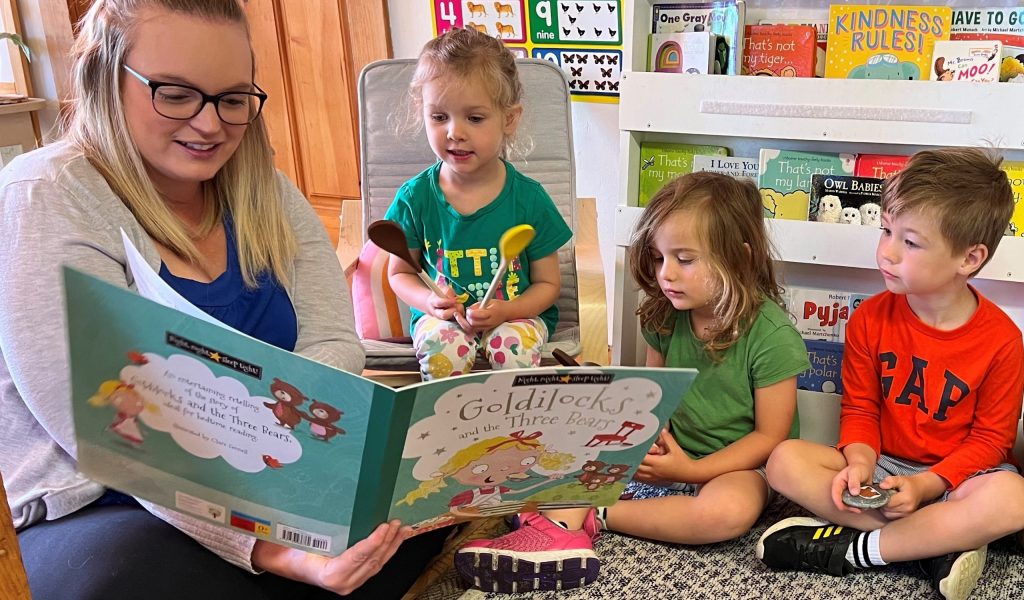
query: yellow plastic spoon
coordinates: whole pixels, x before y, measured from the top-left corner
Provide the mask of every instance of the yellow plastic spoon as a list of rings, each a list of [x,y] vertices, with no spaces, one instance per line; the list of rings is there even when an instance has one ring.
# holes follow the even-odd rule
[[[509,263],[517,257],[529,244],[535,236],[535,230],[531,225],[521,224],[510,228],[504,232],[499,240],[499,251],[501,259],[500,265],[491,282],[488,289],[480,303],[480,308],[484,309],[493,296],[498,282],[506,273]]]

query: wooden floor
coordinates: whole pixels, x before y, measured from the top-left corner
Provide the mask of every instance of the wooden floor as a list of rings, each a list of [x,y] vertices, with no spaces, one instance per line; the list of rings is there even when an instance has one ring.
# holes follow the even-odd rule
[[[581,337],[582,351],[579,360],[605,365],[610,362],[607,325],[608,316],[605,291],[605,280],[599,247],[596,202],[593,198],[577,199],[577,210],[576,253],[581,325]],[[337,254],[343,266],[348,266],[358,255],[362,241],[360,204],[356,201],[347,201],[342,204],[340,224],[336,229],[338,233]],[[390,382],[396,380],[380,374]]]

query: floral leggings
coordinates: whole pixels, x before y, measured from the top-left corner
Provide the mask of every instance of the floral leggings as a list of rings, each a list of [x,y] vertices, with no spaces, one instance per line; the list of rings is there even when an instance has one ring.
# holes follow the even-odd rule
[[[476,358],[478,348],[482,347],[493,369],[529,368],[539,366],[542,347],[547,338],[547,326],[540,318],[511,320],[488,331],[473,335],[467,333],[454,321],[444,321],[428,315],[423,315],[416,324],[413,338],[422,377],[426,381],[470,372]]]

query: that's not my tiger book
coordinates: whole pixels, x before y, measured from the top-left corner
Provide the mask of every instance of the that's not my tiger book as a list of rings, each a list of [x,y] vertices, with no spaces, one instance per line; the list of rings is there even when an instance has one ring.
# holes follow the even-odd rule
[[[614,504],[697,374],[693,369],[606,367],[570,367],[500,370],[447,378],[395,389],[258,341],[246,335],[158,303],[67,267],[64,273],[71,363],[72,403],[80,471],[103,485],[236,532],[332,557],[368,535],[381,523],[396,518],[419,533],[476,517],[571,506]]]

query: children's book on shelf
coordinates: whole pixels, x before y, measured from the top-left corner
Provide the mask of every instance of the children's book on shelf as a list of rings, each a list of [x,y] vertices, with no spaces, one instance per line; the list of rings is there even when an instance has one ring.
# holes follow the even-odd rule
[[[1011,221],[1005,234],[1016,237],[1024,237],[1024,161],[1004,161],[1000,167],[1006,172],[1009,179],[1014,199],[1014,210]]]
[[[872,177],[882,179],[886,179],[903,169],[909,159],[909,156],[903,155],[865,154],[858,154],[855,163],[854,175],[861,177]]]
[[[759,186],[761,193],[765,216],[771,218],[798,220],[808,220],[810,205],[811,179],[814,174],[837,175],[852,175],[857,155],[852,153],[823,153],[762,148],[759,157]]]
[[[985,40],[959,40],[955,41],[936,41],[934,49],[930,81],[957,81],[998,82],[1002,53],[1002,45],[1001,41]]]
[[[817,52],[817,33],[814,27],[807,25],[748,25],[746,29],[742,71],[744,75],[788,77],[813,77],[815,73],[815,64]]]
[[[926,80],[932,65],[932,55],[935,42],[949,39],[952,9],[947,6],[832,5],[830,7],[825,76],[829,78]]]
[[[693,171],[693,159],[695,155],[707,155],[728,156],[728,149],[720,146],[671,143],[646,141],[641,144],[640,153],[638,206],[644,207],[657,191],[666,183],[676,177]]]
[[[719,72],[729,75],[739,75],[742,63],[742,49],[746,7],[744,0],[714,0],[707,2],[655,2],[652,7],[652,23],[651,32],[656,34],[701,31],[711,32],[720,37],[715,49],[715,61],[720,68]]]
[[[797,385],[798,389],[820,392],[842,394],[843,390],[841,374],[842,359],[844,343],[819,340],[804,340],[806,346],[811,367],[797,377]]]
[[[648,71],[653,72],[696,74],[715,74],[714,54],[718,36],[709,32],[700,32],[668,33],[655,33],[649,35],[648,62]]]
[[[694,155],[692,168],[693,172],[714,172],[729,175],[736,178],[747,179],[757,184],[759,169],[758,159],[746,157],[733,157],[717,155]]]
[[[881,211],[880,207],[881,191],[885,180],[877,178],[842,175],[830,175],[814,174],[811,180],[811,191],[809,211],[809,220],[826,223],[838,223],[879,227]]]
[[[828,32],[828,9],[802,8],[775,8],[766,10],[770,16],[758,20],[759,25],[805,25],[814,27],[816,32],[816,42],[815,77],[824,77],[826,59]]]
[[[103,484],[232,531],[326,555],[336,555],[389,519],[398,519],[421,532],[471,518],[526,510],[614,503],[696,375],[694,370],[615,367],[536,368],[483,372],[395,389],[327,366],[161,304],[72,269],[65,269],[73,408],[80,471]]]
[[[998,40],[1007,45],[1024,46],[1024,7],[987,7],[957,8],[953,9],[952,20],[950,31],[950,40]]]
[[[796,329],[805,340],[820,340],[842,343],[845,339],[845,327],[852,312],[867,295],[838,290],[793,286],[788,286],[784,293],[784,301]]]

